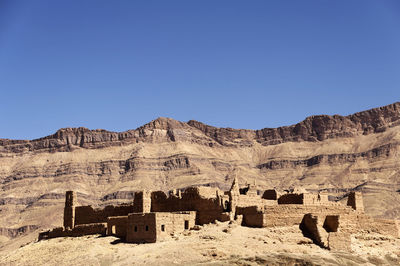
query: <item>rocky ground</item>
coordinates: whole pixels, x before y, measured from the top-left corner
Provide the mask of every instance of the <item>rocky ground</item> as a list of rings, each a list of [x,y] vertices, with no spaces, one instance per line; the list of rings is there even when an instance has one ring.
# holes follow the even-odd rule
[[[352,236],[352,253],[334,252],[321,248],[313,243],[310,239],[304,237],[297,226],[276,228],[248,228],[227,222],[223,223],[205,225],[200,231],[192,230],[173,236],[165,241],[149,244],[130,244],[121,242],[117,237],[88,236],[75,238],[58,238],[27,244],[14,251],[0,253],[0,265],[141,265],[400,265],[400,239],[376,234],[360,234]]]

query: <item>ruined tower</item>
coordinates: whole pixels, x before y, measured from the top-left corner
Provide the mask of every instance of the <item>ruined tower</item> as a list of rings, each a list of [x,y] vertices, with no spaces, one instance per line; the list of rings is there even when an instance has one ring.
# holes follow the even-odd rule
[[[229,192],[229,194],[230,208],[229,208],[231,212],[235,213],[238,202],[240,195],[239,185],[237,180],[236,175],[233,181],[231,188]]]
[[[70,229],[74,228],[75,213],[76,197],[76,193],[73,191],[66,191],[66,196],[64,212],[64,228],[68,228]]]
[[[355,192],[353,191],[349,193],[348,198],[347,205],[352,207],[355,210],[359,211],[364,212],[364,210],[362,194],[361,192]]]
[[[147,213],[149,213],[151,210],[151,191],[143,190],[144,191],[137,192],[135,193],[134,200],[134,212]]]

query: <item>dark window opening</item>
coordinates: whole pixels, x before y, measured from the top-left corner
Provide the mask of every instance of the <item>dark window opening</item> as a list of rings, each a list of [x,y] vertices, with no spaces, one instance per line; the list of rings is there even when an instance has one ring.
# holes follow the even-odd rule
[[[189,221],[187,220],[185,220],[184,226],[185,230],[188,229],[189,229]]]
[[[145,230],[148,231],[149,229],[149,228],[146,224]]]
[[[134,232],[137,232],[137,226],[134,226]]]
[[[161,231],[165,231],[165,225],[161,225]]]

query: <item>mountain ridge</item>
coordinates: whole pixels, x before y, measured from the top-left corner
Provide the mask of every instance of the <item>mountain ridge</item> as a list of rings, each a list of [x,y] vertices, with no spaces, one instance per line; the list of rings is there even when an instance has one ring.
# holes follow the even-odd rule
[[[119,132],[110,131],[103,129],[96,129],[92,130],[84,127],[59,129],[54,134],[31,140],[22,140],[0,139],[0,148],[5,152],[17,152],[32,151],[44,149],[62,151],[69,151],[75,146],[83,148],[101,148],[106,146],[119,145],[124,142],[145,142],[149,140],[148,130],[166,130],[166,136],[162,140],[173,141],[177,140],[174,130],[198,130],[211,140],[203,144],[210,145],[234,145],[233,140],[241,139],[240,145],[251,145],[250,141],[255,141],[263,145],[274,145],[287,142],[309,141],[313,142],[333,138],[351,137],[360,134],[365,135],[382,132],[393,126],[400,124],[400,101],[392,104],[355,113],[347,116],[333,115],[313,115],[296,124],[274,128],[265,128],[257,130],[225,128],[214,127],[195,120],[183,122],[170,118],[160,117],[135,129]]]

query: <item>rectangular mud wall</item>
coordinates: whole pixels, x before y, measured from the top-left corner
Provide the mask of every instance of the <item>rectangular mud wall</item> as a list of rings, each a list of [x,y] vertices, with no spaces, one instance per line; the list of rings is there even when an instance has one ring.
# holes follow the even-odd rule
[[[342,205],[323,206],[301,205],[295,205],[287,204],[289,205],[266,206],[264,214],[263,222],[265,227],[282,226],[286,226],[299,225],[301,222],[305,214],[310,213],[324,217],[328,215],[340,215],[343,223],[347,224],[351,224],[353,220],[345,218],[355,214],[351,207],[349,207]]]
[[[72,191],[67,191],[66,194],[65,206],[64,211],[64,223],[63,223],[65,228],[70,228],[70,229],[74,228],[75,214],[76,197],[76,193]]]
[[[75,207],[75,225],[83,224],[96,223],[107,223],[107,217],[114,216],[127,216],[128,214],[133,212],[133,205],[123,205],[121,206],[107,206],[103,209],[94,209],[90,206],[81,206]]]
[[[174,233],[182,232],[189,229],[194,226],[196,216],[195,212],[170,213],[160,212],[156,214],[156,224],[157,240],[162,239],[169,236]]]
[[[198,224],[205,224],[213,222],[220,219],[223,208],[221,204],[217,198],[204,198],[199,195],[197,190],[193,189],[193,191],[189,190],[184,192],[181,198],[175,196],[171,196],[167,197],[164,192],[152,192],[151,209],[152,212],[168,212],[191,211],[197,211],[196,222]]]
[[[60,237],[75,237],[87,235],[98,234],[105,235],[106,233],[107,224],[105,223],[95,223],[93,224],[88,224],[75,226],[72,230],[68,229],[64,229],[63,227],[54,228],[53,230],[46,232],[44,232],[39,234],[39,240]]]
[[[127,230],[126,241],[132,243],[152,243],[156,242],[157,237],[156,230],[156,213],[133,213],[128,216],[128,223]]]
[[[128,220],[128,216],[117,216],[115,217],[109,217],[107,223],[107,235],[112,235],[125,239],[127,231]]]

